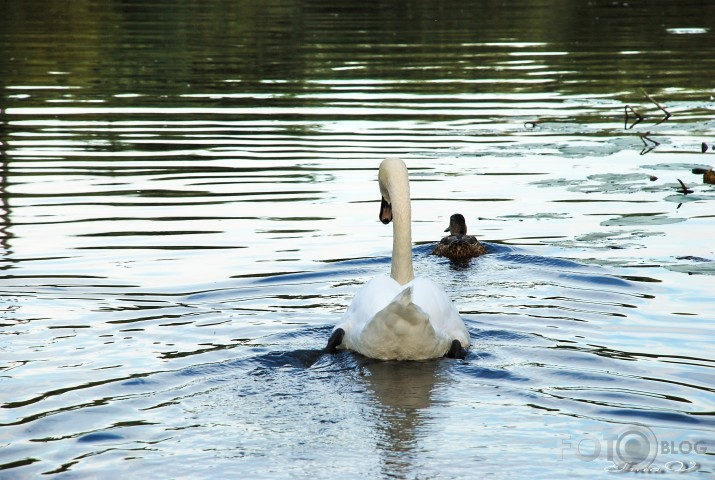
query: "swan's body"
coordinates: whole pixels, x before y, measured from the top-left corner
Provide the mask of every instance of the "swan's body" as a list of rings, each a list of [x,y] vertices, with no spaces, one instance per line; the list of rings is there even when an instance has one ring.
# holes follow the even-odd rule
[[[380,220],[386,224],[393,220],[393,247],[391,275],[378,277],[370,281],[357,292],[350,306],[334,330],[326,348],[332,353],[337,349],[349,349],[371,358],[387,360],[419,360],[446,356],[463,358],[470,343],[468,331],[457,310],[441,286],[426,278],[414,277],[412,261],[411,230],[411,217],[408,174],[404,162],[398,159],[386,159],[380,166],[379,181],[382,198]]]
[[[466,221],[461,214],[455,214],[450,217],[450,226],[444,231],[451,233],[443,238],[435,248],[432,253],[439,256],[443,256],[456,261],[465,261],[477,256],[486,254],[486,249],[473,235],[467,235]]]

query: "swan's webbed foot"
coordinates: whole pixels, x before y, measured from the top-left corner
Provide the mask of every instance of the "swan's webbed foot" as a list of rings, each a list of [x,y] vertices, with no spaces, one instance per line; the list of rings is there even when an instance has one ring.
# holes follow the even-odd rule
[[[467,352],[461,345],[460,340],[453,340],[449,350],[445,355],[446,358],[462,359],[466,359]]]
[[[328,341],[326,348],[327,353],[333,354],[337,352],[338,347],[342,342],[345,332],[343,328],[338,328],[333,331],[331,336]]]

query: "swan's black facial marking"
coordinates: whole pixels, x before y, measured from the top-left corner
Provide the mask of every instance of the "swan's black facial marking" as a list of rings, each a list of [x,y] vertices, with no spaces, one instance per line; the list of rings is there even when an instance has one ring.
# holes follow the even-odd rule
[[[391,204],[386,201],[383,196],[381,203],[379,218],[381,222],[386,225],[391,222],[393,217],[392,214],[392,209]]]

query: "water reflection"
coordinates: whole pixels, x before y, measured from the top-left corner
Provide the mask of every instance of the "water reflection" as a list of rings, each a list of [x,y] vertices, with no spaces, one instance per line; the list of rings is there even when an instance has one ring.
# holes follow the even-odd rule
[[[430,408],[433,402],[433,390],[446,382],[445,368],[440,361],[428,361],[424,362],[370,362],[364,366],[365,375],[364,380],[376,401],[375,428],[379,433],[377,449],[381,454],[382,468],[384,477],[404,478],[410,476],[419,460],[420,448],[420,437],[428,432],[428,426],[431,422]]]
[[[709,168],[711,151],[701,148],[711,128],[713,55],[703,47],[714,33],[715,6],[694,2],[591,2],[587,5],[555,0],[488,2],[372,2],[364,4],[284,0],[264,2],[120,2],[105,0],[64,5],[9,2],[0,19],[0,272],[1,468],[13,476],[93,478],[110,470],[151,477],[250,478],[369,476],[461,478],[475,476],[550,478],[557,474],[588,478],[608,464],[603,457],[589,464],[547,445],[552,437],[598,432],[614,425],[647,424],[663,439],[694,439],[711,434],[714,251],[707,241],[715,192],[692,168]],[[384,156],[404,156],[412,175],[415,269],[443,283],[469,325],[475,345],[466,362],[366,363],[352,355],[326,356],[321,352],[331,328],[363,281],[389,270],[390,233],[375,218],[374,192],[377,166]],[[462,212],[489,247],[489,254],[457,268],[428,254],[454,211]],[[642,89],[673,113],[666,121]],[[623,119],[626,105],[643,117]],[[693,193],[677,192],[680,178]],[[698,458],[706,475],[713,462]]]
[[[6,151],[9,139],[4,134],[7,130],[5,119],[4,109],[0,106],[0,249],[2,249],[2,263],[0,269],[4,270],[10,267],[9,257],[11,253],[10,241],[11,235],[10,229],[11,215],[8,188],[9,166],[9,158]]]

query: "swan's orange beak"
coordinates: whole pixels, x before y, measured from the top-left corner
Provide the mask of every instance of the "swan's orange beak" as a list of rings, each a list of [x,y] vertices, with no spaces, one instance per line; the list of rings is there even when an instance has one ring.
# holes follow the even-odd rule
[[[391,222],[393,217],[392,216],[392,209],[391,204],[386,201],[383,196],[381,201],[380,214],[379,213],[380,220],[383,224],[387,224]]]

